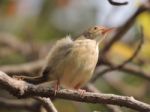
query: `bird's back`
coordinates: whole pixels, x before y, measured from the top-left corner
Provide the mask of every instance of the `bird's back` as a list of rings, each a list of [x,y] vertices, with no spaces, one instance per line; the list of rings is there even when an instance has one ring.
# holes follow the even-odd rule
[[[62,39],[57,41],[56,43],[52,48],[47,57],[45,66],[44,66],[41,74],[42,74],[47,76],[48,74],[49,81],[52,80],[56,80],[58,76],[57,72],[59,71],[61,63],[63,63],[63,61],[67,55],[70,51],[73,45],[73,43],[72,39],[68,36]]]

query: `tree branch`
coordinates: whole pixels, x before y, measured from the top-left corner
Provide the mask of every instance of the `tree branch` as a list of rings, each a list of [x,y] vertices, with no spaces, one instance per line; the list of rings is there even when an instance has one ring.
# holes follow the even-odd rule
[[[79,92],[71,90],[66,90],[66,89],[58,91],[56,95],[55,96],[55,91],[49,88],[47,88],[41,85],[35,85],[29,84],[23,81],[14,79],[10,77],[6,74],[2,72],[0,72],[0,84],[4,89],[8,91],[15,96],[19,98],[31,97],[33,96],[50,97],[54,97],[64,99],[77,101],[82,102],[91,103],[108,104],[123,106],[136,110],[140,112],[149,112],[150,110],[150,105],[147,104],[136,100],[132,97],[115,95],[113,94],[102,94],[86,92],[84,95],[81,95]]]
[[[50,99],[51,98],[45,98],[39,97],[35,97],[35,100],[36,98],[39,102],[40,101],[47,111],[48,112],[58,112],[54,105]]]
[[[27,102],[26,101],[24,102],[19,100],[9,99],[0,97],[0,108],[4,108],[15,109],[20,109],[27,110],[33,112],[39,112],[37,111],[41,108],[40,107],[41,104],[37,102],[33,101]]]
[[[34,60],[38,58],[39,58],[39,54],[42,47],[39,43],[37,46],[37,43],[33,43],[33,44],[32,46],[30,42],[24,42],[18,39],[18,38],[11,34],[7,33],[0,33],[0,45],[9,47],[10,49],[21,54],[26,57],[27,60]]]
[[[28,43],[23,42],[18,40],[18,38],[10,34],[6,33],[0,33],[0,44],[6,46],[7,46],[16,51],[24,55],[30,54],[31,53],[31,49]]]
[[[30,76],[34,74],[34,73],[38,73],[41,69],[43,66],[45,61],[43,60],[39,60],[37,61],[29,62],[24,64],[14,65],[10,65],[0,66],[0,70],[10,75],[10,76],[13,75],[29,75]]]

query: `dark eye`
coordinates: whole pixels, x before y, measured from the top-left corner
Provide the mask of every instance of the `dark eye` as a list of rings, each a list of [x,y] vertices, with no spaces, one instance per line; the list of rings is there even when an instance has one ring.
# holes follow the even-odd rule
[[[94,30],[97,30],[97,27],[94,27]]]

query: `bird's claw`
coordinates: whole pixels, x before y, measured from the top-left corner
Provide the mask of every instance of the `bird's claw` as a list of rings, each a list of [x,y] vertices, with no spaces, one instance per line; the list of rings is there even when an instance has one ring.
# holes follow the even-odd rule
[[[54,86],[54,96],[56,96],[56,94],[59,90],[59,89],[60,84],[58,80]]]
[[[16,75],[11,78],[13,78],[17,80],[23,80],[24,78],[20,76],[16,76]]]
[[[80,89],[77,90],[81,97],[84,97],[84,95],[86,92],[86,90]]]

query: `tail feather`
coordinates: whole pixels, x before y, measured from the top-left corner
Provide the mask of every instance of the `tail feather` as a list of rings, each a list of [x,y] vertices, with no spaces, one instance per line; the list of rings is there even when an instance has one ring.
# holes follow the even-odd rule
[[[39,84],[47,81],[47,78],[43,76],[30,77],[28,76],[14,76],[14,78],[22,80],[32,84]]]

